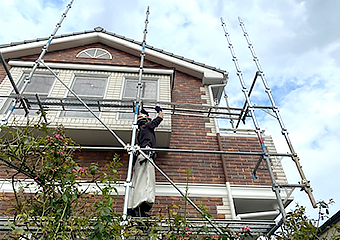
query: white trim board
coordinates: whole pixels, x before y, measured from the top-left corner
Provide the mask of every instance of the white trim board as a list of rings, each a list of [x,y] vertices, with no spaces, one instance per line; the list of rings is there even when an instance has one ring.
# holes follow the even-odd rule
[[[274,193],[272,190],[271,186],[260,186],[238,185],[230,185],[233,200],[234,199],[277,199]],[[228,193],[227,186],[223,184],[191,184],[191,182],[188,186],[188,191],[189,197],[204,197],[219,198],[228,197]],[[180,193],[169,183],[163,182],[156,182],[156,196],[168,196],[181,197]],[[13,193],[12,184],[10,179],[0,179],[0,192],[7,193]],[[35,192],[38,186],[34,182],[33,180],[28,179],[18,181],[16,185],[16,189],[19,189],[20,186],[25,186],[26,184],[30,184],[30,186],[27,190],[27,192]],[[98,191],[96,184],[92,183],[81,183],[80,181],[81,185],[81,189],[85,190],[87,187],[89,193]],[[119,195],[124,195],[125,191],[124,182],[119,182],[116,186]],[[176,183],[176,186],[185,194],[187,183]],[[282,198],[286,198],[286,194],[282,190],[281,194]],[[98,184],[104,186],[104,185],[100,183]]]

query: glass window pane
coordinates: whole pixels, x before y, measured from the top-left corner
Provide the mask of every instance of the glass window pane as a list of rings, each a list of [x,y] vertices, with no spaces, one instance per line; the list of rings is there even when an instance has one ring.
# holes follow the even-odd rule
[[[95,54],[96,49],[89,49],[86,51],[92,58],[93,56],[94,58]]]
[[[48,96],[49,92],[50,92],[55,81],[55,77],[53,75],[41,74],[34,74],[30,82],[27,86],[24,92],[24,94],[28,99],[33,97],[35,100],[35,95],[36,93],[40,95],[41,96]],[[24,74],[17,85],[20,93],[24,85],[24,82],[28,74]],[[20,109],[21,105],[22,104],[18,105],[14,111],[14,115],[19,115],[17,116],[24,115],[24,109]],[[1,111],[3,113],[7,112],[10,106],[10,104],[11,100],[8,100]],[[38,115],[36,110],[32,110],[28,113],[32,116],[36,116]],[[14,89],[11,95],[15,95]]]
[[[146,81],[148,82],[144,82],[142,86],[143,86],[142,93],[142,98],[156,100],[157,98],[157,82],[153,81]]]
[[[93,118],[94,116],[83,106],[71,106],[73,107],[69,108],[73,110],[65,111],[63,115],[65,117],[69,117],[86,118]],[[97,115],[95,116],[99,116],[99,113],[98,108],[94,107],[90,107],[92,111]]]
[[[80,58],[91,58],[86,52],[82,52],[77,56]]]
[[[72,89],[78,94],[83,96],[96,97],[103,97],[105,91],[107,80],[106,78],[97,78],[81,77],[77,77],[74,84]]]
[[[151,81],[143,80],[142,86],[141,97],[142,98],[156,100],[157,98],[157,81]],[[126,81],[125,86],[124,92],[123,94],[123,98],[136,98],[137,92],[137,88],[138,80],[130,80],[130,79]]]
[[[142,99],[153,100],[157,100],[158,92],[158,81],[156,80],[142,80],[142,84],[141,97]],[[123,99],[135,99],[137,94],[137,88],[138,80],[134,79],[126,79],[123,94]],[[120,113],[119,116],[120,119],[124,119],[133,120],[134,114],[132,113]],[[150,113],[150,115],[154,115],[152,114]]]
[[[96,76],[92,77],[88,76],[79,76],[74,79],[72,90],[77,94],[82,97],[96,98],[101,99],[104,97],[107,83],[108,80],[107,77],[100,77]],[[69,109],[72,109],[72,111],[64,111],[63,116],[66,117],[88,118],[92,118],[94,116],[83,106],[73,106]],[[90,107],[98,117],[100,112],[99,112],[97,107]],[[68,96],[73,97],[72,93],[68,93]]]
[[[53,75],[34,75],[31,80],[29,84],[27,86],[24,92],[26,94],[34,94],[38,93],[39,94],[48,95],[48,94],[50,91],[55,80]],[[18,85],[19,92],[23,88],[26,77],[28,77],[27,73],[26,75],[23,76]]]
[[[126,82],[124,94],[123,98],[135,98],[137,93],[137,83],[139,82],[132,80],[127,80]]]
[[[34,94],[36,93],[41,94],[45,94],[47,95],[49,93],[54,82],[54,77],[52,76],[36,75],[38,76],[33,76],[30,82],[25,90],[25,93],[30,93]]]

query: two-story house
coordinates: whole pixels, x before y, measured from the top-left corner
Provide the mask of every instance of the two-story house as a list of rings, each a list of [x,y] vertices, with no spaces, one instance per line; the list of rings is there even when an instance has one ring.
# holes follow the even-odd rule
[[[157,130],[157,147],[161,149],[157,154],[157,164],[175,183],[179,188],[184,190],[188,182],[189,197],[198,204],[203,203],[214,217],[221,221],[268,221],[274,224],[274,220],[279,214],[277,199],[272,190],[272,183],[266,169],[257,171],[258,179],[252,178],[252,172],[260,156],[255,154],[262,151],[256,135],[251,131],[220,131],[217,119],[233,115],[223,114],[227,110],[218,108],[225,86],[228,81],[228,72],[153,47],[146,46],[142,80],[142,98],[144,106],[149,112],[153,112],[152,108],[158,103],[164,110],[164,120]],[[95,30],[56,36],[43,60],[65,84],[87,102],[96,115],[126,143],[131,141],[133,109],[140,63],[141,43],[109,32],[97,26]],[[118,212],[122,212],[124,197],[124,183],[127,173],[128,155],[117,140],[80,104],[46,67],[40,66],[35,72],[24,93],[25,97],[32,103],[29,117],[35,119],[38,108],[35,93],[39,94],[51,128],[61,123],[65,126],[68,135],[81,145],[83,150],[77,154],[77,161],[86,164],[94,160],[103,164],[116,153],[120,154],[123,165],[119,172],[121,185],[117,186],[119,194],[115,207]],[[1,45],[0,48],[12,76],[19,90],[48,39],[42,38],[32,40]],[[152,212],[157,215],[173,203],[183,204],[182,198],[176,190],[160,173],[156,171],[156,201]],[[15,93],[3,66],[0,65],[0,117],[4,118],[9,109]],[[7,167],[2,164],[0,174],[0,190],[3,195],[12,195],[12,190],[10,180],[3,170]],[[280,162],[273,157],[275,179],[282,184],[287,182]],[[16,109],[6,123],[10,126],[15,117],[16,124],[26,122],[23,109]],[[275,152],[274,144],[270,136],[265,136],[265,145],[271,152]],[[286,207],[292,200],[288,193],[281,191]],[[193,207],[189,207],[188,217],[200,217]],[[0,209],[2,213],[9,204],[1,202]],[[251,154],[226,154],[227,151]],[[213,114],[218,110],[222,114]],[[185,174],[188,168],[190,175]]]

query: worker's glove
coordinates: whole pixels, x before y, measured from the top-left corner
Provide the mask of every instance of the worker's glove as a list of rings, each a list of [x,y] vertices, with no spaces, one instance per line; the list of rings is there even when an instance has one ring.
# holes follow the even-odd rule
[[[141,112],[142,114],[149,115],[147,111],[144,109],[142,109]]]
[[[160,106],[156,106],[155,109],[157,113],[161,112],[162,110]]]

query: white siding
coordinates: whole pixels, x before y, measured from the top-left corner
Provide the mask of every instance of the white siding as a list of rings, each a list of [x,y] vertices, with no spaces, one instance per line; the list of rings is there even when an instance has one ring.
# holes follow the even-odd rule
[[[114,99],[119,100],[121,95],[123,79],[129,76],[138,78],[138,73],[127,73],[117,72],[95,71],[75,70],[55,69],[54,70],[65,84],[70,87],[75,74],[103,75],[108,76],[109,81],[106,94],[105,95],[105,99]],[[54,126],[58,124],[63,124],[66,128],[83,129],[105,129],[95,118],[72,118],[60,117],[60,111],[48,111],[47,117],[52,121],[51,126]],[[118,120],[116,109],[111,108],[112,111],[108,112],[104,112],[100,114],[100,118],[112,129],[125,130],[131,130],[132,121]],[[171,102],[170,85],[170,75],[165,75],[143,74],[143,77],[158,79],[159,83],[159,101]],[[51,93],[50,97],[61,98],[66,97],[67,89],[57,80],[55,85]],[[7,76],[4,81],[0,86],[0,93],[2,96],[7,95],[12,91],[12,87]],[[32,68],[12,67],[11,69],[11,73],[15,81],[18,81],[24,71],[30,71]],[[171,126],[171,115],[165,114],[164,122],[160,125],[159,130],[170,130]],[[15,119],[17,123],[26,124],[26,118],[22,116],[16,116]],[[39,72],[49,72],[45,69],[38,69]],[[2,97],[0,104],[0,108],[5,100],[4,99]],[[9,123],[14,120],[14,116],[11,116]]]

